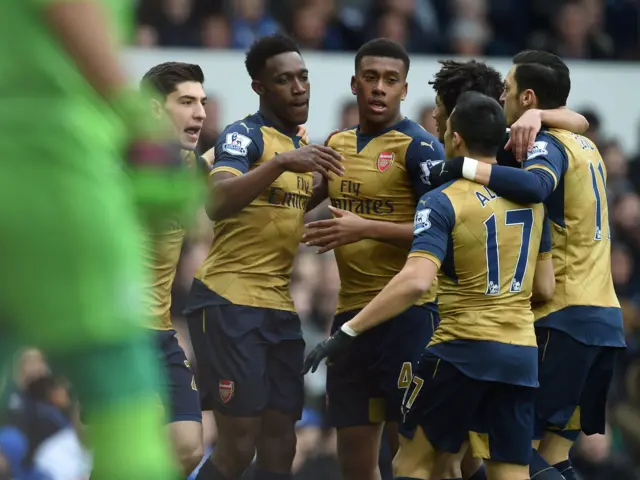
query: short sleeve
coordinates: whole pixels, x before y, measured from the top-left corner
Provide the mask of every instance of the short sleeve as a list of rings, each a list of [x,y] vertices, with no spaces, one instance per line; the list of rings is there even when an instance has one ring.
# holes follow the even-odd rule
[[[537,135],[536,140],[532,149],[528,154],[523,166],[525,170],[541,169],[549,174],[553,177],[555,191],[561,178],[568,166],[568,158],[565,147],[553,137],[545,132],[542,132]]]
[[[429,180],[430,169],[435,165],[444,161],[445,157],[445,152],[439,140],[429,133],[421,130],[420,134],[415,136],[408,147],[405,158],[406,167],[409,175],[416,199],[417,199],[432,189]]]
[[[213,165],[211,170],[211,174],[222,172],[228,172],[238,176],[247,173],[250,167],[259,160],[264,149],[264,145],[261,130],[259,126],[254,124],[249,124],[245,122],[236,122],[225,129],[218,139],[215,146],[215,156]]]
[[[455,212],[449,199],[442,191],[438,190],[424,195],[418,203],[414,220],[414,238],[409,257],[418,256],[431,259],[439,268],[447,255],[447,247],[449,243],[449,238],[455,223]]]
[[[538,260],[543,260],[551,258],[552,243],[551,234],[551,228],[549,219],[545,214],[542,233],[540,246],[539,251]]]

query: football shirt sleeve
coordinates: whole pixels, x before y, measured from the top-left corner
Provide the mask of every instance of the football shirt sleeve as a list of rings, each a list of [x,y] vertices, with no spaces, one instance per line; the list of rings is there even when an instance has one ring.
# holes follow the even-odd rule
[[[211,174],[219,172],[228,172],[238,176],[247,173],[252,165],[260,159],[264,147],[261,130],[256,126],[252,128],[248,126],[245,122],[236,122],[225,129],[218,139],[215,146],[215,159],[211,170]]]
[[[446,257],[449,238],[455,222],[455,213],[449,198],[441,191],[426,193],[420,200],[417,207],[414,222],[414,238],[409,257],[418,256],[431,259],[439,268]]]

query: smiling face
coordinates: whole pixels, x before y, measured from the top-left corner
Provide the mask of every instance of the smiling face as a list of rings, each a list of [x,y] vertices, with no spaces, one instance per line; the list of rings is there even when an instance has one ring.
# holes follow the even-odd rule
[[[402,59],[383,57],[364,56],[361,60],[355,75],[352,79],[352,91],[357,97],[361,123],[363,118],[371,124],[384,125],[391,123],[399,116],[401,102],[406,97],[408,86],[406,80],[406,67]]]
[[[186,150],[195,150],[206,116],[205,107],[207,100],[202,84],[198,82],[187,81],[177,84],[175,88],[166,98],[162,110],[170,119],[173,125],[176,137],[180,139],[182,148]]]

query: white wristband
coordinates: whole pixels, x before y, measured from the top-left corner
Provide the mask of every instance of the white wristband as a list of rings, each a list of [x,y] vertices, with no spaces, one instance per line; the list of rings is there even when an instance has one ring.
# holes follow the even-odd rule
[[[358,336],[358,333],[346,324],[343,324],[341,328],[342,331],[348,335],[352,337],[354,337]]]
[[[462,174],[463,178],[471,181],[475,181],[475,178],[478,164],[477,160],[466,157],[465,156],[462,168]]]

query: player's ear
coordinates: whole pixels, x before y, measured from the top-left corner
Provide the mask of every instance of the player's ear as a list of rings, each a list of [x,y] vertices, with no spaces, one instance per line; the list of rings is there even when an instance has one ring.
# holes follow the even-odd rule
[[[465,143],[463,138],[461,137],[459,133],[454,131],[452,135],[453,144],[456,149],[457,150],[461,150],[463,146],[464,147]]]
[[[534,108],[537,100],[535,93],[532,89],[527,89],[521,93],[520,98],[522,106],[526,108]]]
[[[260,96],[264,93],[264,87],[260,81],[258,80],[252,80],[251,85],[252,88],[254,92]]]
[[[355,75],[351,77],[351,90],[353,95],[356,95],[356,79]]]
[[[401,97],[401,101],[403,101],[405,100],[408,93],[408,84],[406,81],[403,88],[403,92]]]
[[[153,118],[158,119],[162,118],[162,117],[164,113],[164,108],[160,101],[154,98],[150,100],[150,106]]]

